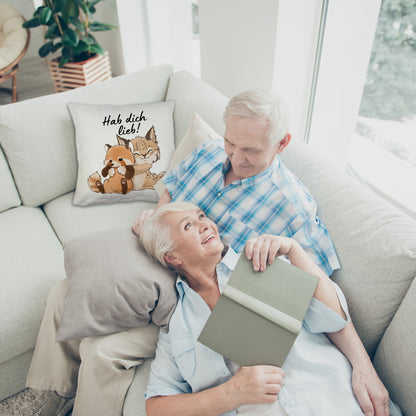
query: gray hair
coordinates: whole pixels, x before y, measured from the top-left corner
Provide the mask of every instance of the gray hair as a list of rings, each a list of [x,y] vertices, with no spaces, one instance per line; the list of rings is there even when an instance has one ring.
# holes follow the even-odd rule
[[[164,215],[171,212],[180,212],[192,210],[199,210],[199,207],[189,202],[173,202],[162,206],[155,211],[155,212],[144,224],[140,234],[140,239],[143,246],[148,255],[166,267],[168,267],[164,257],[166,253],[175,249],[175,245],[171,236],[171,229],[164,224],[163,219]]]
[[[268,136],[271,140],[273,144],[279,143],[289,131],[289,117],[286,105],[281,98],[270,90],[266,89],[257,89],[243,92],[233,97],[229,102],[225,109],[223,119],[226,124],[228,117],[257,118],[262,118],[266,119],[269,125]]]

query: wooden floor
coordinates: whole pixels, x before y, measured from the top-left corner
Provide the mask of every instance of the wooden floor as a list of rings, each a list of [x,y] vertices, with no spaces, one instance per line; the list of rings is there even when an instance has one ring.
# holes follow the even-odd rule
[[[40,96],[51,94],[55,92],[49,72],[48,68],[42,58],[36,56],[32,57],[24,58],[19,65],[19,69],[17,75],[17,87],[18,101],[21,101]],[[11,87],[11,79],[5,82],[0,84],[0,105],[11,103],[11,94],[1,89],[4,87]]]

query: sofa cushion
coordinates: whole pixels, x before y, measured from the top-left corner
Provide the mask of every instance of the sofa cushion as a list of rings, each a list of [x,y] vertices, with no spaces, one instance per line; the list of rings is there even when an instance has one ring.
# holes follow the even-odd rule
[[[220,134],[224,133],[223,113],[228,102],[227,98],[211,86],[196,78],[187,72],[183,71],[178,71],[172,75],[169,85],[166,99],[175,101],[174,121],[175,127],[175,139],[177,144],[185,134],[191,121],[192,117],[195,112],[199,114],[202,118]]]
[[[128,226],[89,234],[68,242],[64,245],[65,268],[68,281],[68,291],[65,298],[62,318],[56,339],[58,341],[102,335],[145,326],[151,322],[162,327],[166,327],[176,305],[177,297],[175,285],[176,281],[176,273],[152,261],[146,253],[138,238]]]
[[[1,194],[0,203],[0,212],[1,212],[10,208],[20,206],[21,202],[10,171],[8,165],[1,147],[0,148],[0,196]]]
[[[122,202],[143,200],[148,201],[157,201],[158,197],[154,186],[167,170],[175,147],[173,125],[173,117],[174,101],[142,104],[131,104],[120,106],[108,105],[68,104],[75,125],[78,167],[77,184],[73,203],[82,206],[97,204]],[[98,180],[100,187],[95,184]]]
[[[144,360],[143,364],[137,367],[136,366],[135,375],[127,393],[124,403],[123,410],[123,416],[146,416],[146,412],[145,405],[144,395],[146,391],[149,378],[151,364],[154,359],[150,358]]]
[[[79,207],[72,204],[73,197],[73,193],[68,193],[44,205],[44,211],[62,244],[83,235],[93,232],[107,230],[120,227],[128,227],[132,225],[140,212],[145,209],[155,208],[155,203],[143,201],[137,202],[131,202],[120,204],[113,204],[84,207]]]
[[[414,356],[416,349],[416,279],[414,279],[412,284],[404,299],[381,341],[374,358],[374,364],[377,371],[387,388],[393,400],[399,404],[404,414],[409,415],[414,414],[416,407],[416,381],[415,377],[416,371],[416,363]]]
[[[342,288],[347,298],[352,319],[371,357],[416,274],[416,222],[358,183],[338,168],[321,157],[308,145],[298,145],[292,142],[282,154],[282,160],[304,183],[318,203],[318,214],[326,225],[334,243],[342,267],[331,276]]]
[[[0,243],[1,260],[0,275],[1,288],[0,295],[0,316],[1,322],[0,363],[4,362],[33,348],[42,318],[47,296],[52,285],[56,281],[65,277],[62,246],[54,233],[42,211],[38,208],[19,207],[3,212],[0,216],[0,226],[2,237]]]
[[[66,92],[24,101],[12,104],[0,106],[0,140],[7,158],[23,203],[28,206],[37,206],[75,189],[77,169],[74,127],[66,104],[72,102],[92,104],[109,104],[116,105],[134,103],[164,101],[172,68],[166,64],[158,67],[139,71]]]

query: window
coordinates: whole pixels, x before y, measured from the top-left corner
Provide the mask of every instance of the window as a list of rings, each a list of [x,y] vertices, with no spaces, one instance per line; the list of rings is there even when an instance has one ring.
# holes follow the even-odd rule
[[[410,215],[416,218],[416,80],[414,76],[414,68],[416,68],[416,9],[414,0],[383,0],[382,2],[367,75],[354,134],[351,140],[348,161],[348,171],[369,185],[378,193],[398,206]]]

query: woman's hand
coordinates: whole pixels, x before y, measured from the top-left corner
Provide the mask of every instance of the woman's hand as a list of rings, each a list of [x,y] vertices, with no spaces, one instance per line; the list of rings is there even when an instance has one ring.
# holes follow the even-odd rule
[[[144,223],[154,214],[155,210],[153,209],[147,209],[149,210],[142,211],[135,221],[133,225],[132,226],[132,230],[136,235],[140,236],[140,232]]]
[[[226,384],[227,393],[231,399],[236,401],[232,404],[236,408],[242,405],[269,403],[275,402],[283,384],[284,372],[281,368],[273,366],[263,365],[248,367],[241,367],[238,371]]]
[[[247,241],[245,251],[247,258],[252,261],[254,271],[264,271],[267,264],[272,264],[274,260],[277,256],[285,255],[289,256],[294,247],[298,244],[296,241],[290,238],[266,234],[261,236],[253,238]]]

